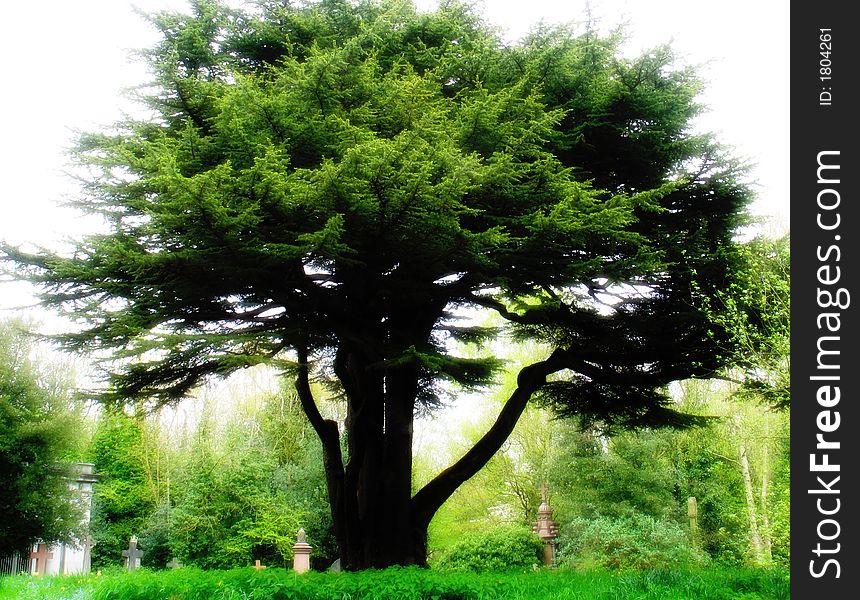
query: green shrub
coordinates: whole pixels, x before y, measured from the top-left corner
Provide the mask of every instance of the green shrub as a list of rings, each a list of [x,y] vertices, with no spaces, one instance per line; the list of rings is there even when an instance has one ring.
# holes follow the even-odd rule
[[[475,571],[503,571],[526,568],[531,568],[539,563],[539,558],[543,545],[539,538],[528,528],[522,525],[500,525],[483,532],[469,534],[441,554],[433,563],[436,568]]]
[[[675,523],[655,519],[646,515],[634,514],[629,516],[612,518],[602,517],[591,519],[578,518],[569,523],[562,531],[559,542],[559,560],[561,564],[581,569],[603,568],[614,569],[624,569],[685,568],[701,566],[707,562],[707,556],[689,540],[688,533]]]
[[[173,557],[173,552],[171,546],[170,506],[165,502],[156,507],[155,511],[150,515],[145,528],[141,532],[139,536],[139,547],[145,552],[140,562],[142,566],[157,568],[163,568]]]

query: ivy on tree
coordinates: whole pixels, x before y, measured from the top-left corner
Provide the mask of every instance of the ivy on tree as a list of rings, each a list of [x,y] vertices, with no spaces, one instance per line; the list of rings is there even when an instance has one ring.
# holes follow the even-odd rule
[[[664,390],[669,381],[713,375],[730,355],[732,337],[708,316],[707,301],[730,287],[741,259],[732,240],[750,193],[738,180],[738,169],[710,138],[689,133],[700,85],[691,70],[675,68],[670,50],[662,47],[630,61],[616,56],[620,35],[604,38],[559,27],[538,29],[518,44],[508,45],[469,5],[445,1],[436,12],[418,12],[410,2],[325,0],[298,4],[263,0],[242,11],[198,0],[189,14],[160,13],[151,17],[163,40],[147,54],[156,78],[141,92],[154,117],[120,122],[112,133],[82,134],[76,157],[88,171],[80,207],[103,216],[111,230],[81,240],[73,254],[29,253],[4,245],[2,252],[22,275],[44,286],[43,301],[80,320],[86,327],[62,338],[67,348],[109,350],[126,361],[112,373],[106,399],[121,403],[137,397],[165,404],[179,399],[205,378],[257,364],[274,364],[295,375],[303,408],[324,446],[329,500],[344,567],[352,569],[426,563],[426,527],[441,504],[500,449],[529,400],[539,393],[562,414],[609,427],[688,426],[697,419],[673,411]],[[467,309],[495,310],[515,337],[549,342],[552,352],[519,371],[517,385],[491,428],[465,455],[414,494],[411,485],[413,417],[440,404],[440,395],[490,385],[504,365],[501,360],[458,357],[451,340],[481,342],[502,332],[473,325]],[[344,450],[337,423],[322,416],[310,390],[313,377],[334,380],[346,405]]]

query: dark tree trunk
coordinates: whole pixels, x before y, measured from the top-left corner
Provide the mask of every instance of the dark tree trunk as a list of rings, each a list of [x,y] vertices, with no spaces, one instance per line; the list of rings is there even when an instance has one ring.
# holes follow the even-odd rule
[[[306,352],[299,351],[300,366],[297,387],[304,409],[323,443],[327,484],[336,537],[339,543],[342,567],[349,570],[405,565],[426,566],[427,530],[433,515],[461,484],[478,472],[508,439],[532,394],[546,381],[546,376],[560,367],[558,352],[546,360],[524,368],[518,378],[518,386],[506,403],[493,426],[462,458],[442,472],[412,497],[412,448],[415,399],[418,391],[418,366],[400,366],[395,369],[378,369],[365,357],[341,350],[335,361],[335,373],[343,384],[348,402],[346,424],[349,461],[343,466],[336,422],[322,418],[311,395],[308,380]]]

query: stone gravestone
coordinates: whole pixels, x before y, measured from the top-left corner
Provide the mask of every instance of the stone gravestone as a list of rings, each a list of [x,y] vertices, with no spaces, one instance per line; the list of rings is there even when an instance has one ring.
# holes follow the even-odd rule
[[[253,567],[254,569],[259,570],[266,569],[267,567],[261,564],[261,560],[260,559],[256,559],[254,564]]]
[[[312,546],[307,543],[306,534],[303,528],[300,528],[297,534],[297,540],[293,547],[293,570],[297,573],[301,574],[310,570],[310,554],[312,550]]]
[[[44,574],[46,570],[48,560],[53,559],[53,552],[49,552],[47,544],[38,543],[36,551],[31,551],[29,557],[30,559],[35,560],[35,564],[33,568],[33,575],[39,575]]]
[[[137,540],[136,536],[132,536],[130,540],[128,549],[122,551],[122,555],[125,559],[126,567],[129,572],[135,571],[140,565],[140,560],[145,553],[137,548]]]
[[[178,559],[174,558],[172,558],[167,564],[166,562],[166,567],[170,568],[171,569],[178,569],[183,567],[184,566]]]

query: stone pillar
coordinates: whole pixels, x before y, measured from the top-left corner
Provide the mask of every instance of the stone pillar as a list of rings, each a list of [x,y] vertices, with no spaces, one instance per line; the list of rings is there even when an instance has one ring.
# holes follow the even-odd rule
[[[688,499],[688,514],[690,533],[692,537],[695,537],[697,533],[697,516],[698,518],[697,502],[696,498],[691,495]]]
[[[304,529],[300,528],[297,536],[297,540],[293,547],[293,570],[299,574],[304,573],[310,570],[310,555],[313,547],[307,543]]]
[[[538,519],[536,523],[533,527],[533,531],[540,537],[544,544],[544,550],[543,561],[546,566],[554,569],[557,565],[557,560],[556,553],[558,533],[558,526],[556,522],[552,520],[553,509],[549,506],[547,499],[547,488],[545,484],[541,484],[541,490],[542,502],[538,510]]]

